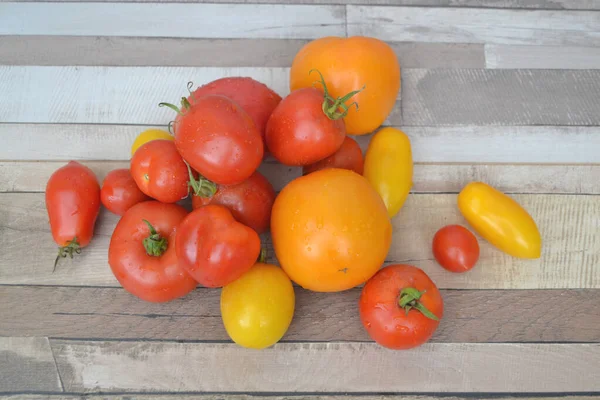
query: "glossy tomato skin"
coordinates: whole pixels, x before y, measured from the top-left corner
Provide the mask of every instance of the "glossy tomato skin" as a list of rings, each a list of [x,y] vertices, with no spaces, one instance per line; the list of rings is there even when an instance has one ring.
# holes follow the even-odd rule
[[[257,263],[239,278],[226,286],[222,289],[220,307],[224,325],[229,336],[234,342],[243,347],[258,349],[262,349],[273,345],[281,339],[287,331],[293,318],[295,303],[295,296],[294,289],[290,280],[282,269],[273,265],[261,263]]]
[[[236,221],[229,210],[225,207],[218,205],[208,205],[192,211],[179,226],[176,242],[177,255],[181,266],[198,282],[206,287],[222,287],[237,279],[254,265],[260,253],[260,238],[254,230]]]
[[[347,133],[351,135],[359,135],[371,133],[383,123],[393,109],[400,90],[400,66],[396,55],[392,48],[384,42],[374,38],[356,36],[351,38],[326,37],[311,41],[298,52],[292,64],[290,74],[290,89],[293,91],[301,88],[312,87],[315,79],[308,73],[315,68],[322,73],[330,93],[334,98],[340,97],[365,85],[365,89],[351,98],[359,105],[358,109],[351,107],[345,119]]]
[[[101,190],[101,199],[102,203],[107,209],[113,213],[121,216],[130,208],[134,205],[141,202],[150,200],[150,197],[146,196],[138,187],[130,173],[129,169],[116,169],[107,174],[103,182]]]
[[[407,349],[419,346],[429,340],[439,325],[439,321],[429,318],[419,311],[413,308],[407,314],[405,310],[399,306],[399,297],[403,288],[411,287],[424,292],[420,300],[425,307],[441,320],[443,316],[443,300],[437,287],[425,273],[417,267],[406,265],[397,264],[385,267],[378,271],[364,286],[359,301],[359,307],[361,322],[372,339],[382,346],[392,349]]]
[[[139,147],[151,141],[156,140],[168,140],[173,141],[175,137],[168,132],[163,130],[157,129],[147,129],[139,134],[134,141],[131,148],[131,156],[133,156]]]
[[[355,140],[347,136],[346,136],[341,146],[335,153],[328,157],[313,164],[307,165],[303,167],[303,175],[319,170],[327,168],[338,168],[351,170],[361,175],[363,174],[364,160],[361,148]]]
[[[101,204],[99,183],[94,173],[87,167],[75,161],[71,162],[55,171],[48,180],[45,193],[45,201],[53,238],[59,246],[66,246],[70,242],[76,239],[79,247],[85,247],[90,243]]]
[[[175,143],[184,160],[188,162],[192,168],[211,181],[219,184],[230,185],[240,183],[251,176],[261,163],[264,151],[262,137],[251,118],[242,108],[227,97],[216,95],[195,98],[189,109],[183,111],[183,115],[178,115],[175,121]]]
[[[271,212],[276,195],[272,185],[269,182],[260,172],[256,171],[247,179],[241,183],[234,185],[219,185],[215,194],[211,197],[205,197],[194,195],[192,198],[192,205],[194,209],[201,207],[208,204],[221,205],[229,209],[236,220],[253,229],[259,234],[269,231]]]
[[[176,234],[178,225],[187,216],[187,211],[179,205],[161,203],[157,201],[148,201],[137,204],[130,208],[118,222],[111,238],[108,254],[111,270],[124,289],[143,300],[151,302],[166,302],[184,296],[196,287],[197,283],[179,264],[176,256],[175,243]],[[148,256],[142,241],[150,235],[150,231],[144,220],[148,221],[160,235],[167,239],[167,249],[161,256]]]
[[[268,122],[265,136],[268,149],[277,160],[286,165],[299,166],[311,164],[321,160],[335,153],[341,146],[346,135],[345,125],[342,119],[332,120],[324,113],[322,107],[324,100],[324,95],[320,90],[313,88],[305,88],[293,92],[282,100],[273,112]]]
[[[187,167],[172,141],[160,139],[148,142],[140,147],[135,153],[131,160],[131,174],[137,185],[142,192],[148,196],[165,203],[174,203],[188,196],[188,183],[189,175]]]
[[[380,268],[385,259],[391,244],[392,227],[382,200],[366,179],[352,171],[343,169],[329,168],[300,177],[289,183],[280,193],[274,203],[271,219],[271,234],[276,255],[283,269],[294,282],[309,290],[321,292],[333,292],[349,289],[365,282]]]
[[[439,264],[448,271],[460,273],[465,272],[473,268],[479,259],[480,250],[477,238],[467,229],[459,225],[449,225],[438,230],[434,236],[433,241],[432,248],[434,256]]]

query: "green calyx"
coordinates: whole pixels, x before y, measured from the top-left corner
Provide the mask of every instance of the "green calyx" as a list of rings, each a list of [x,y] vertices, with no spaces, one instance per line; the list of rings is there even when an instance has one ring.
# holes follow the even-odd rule
[[[191,107],[191,105],[189,101],[186,97],[182,97],[180,103],[181,101],[181,105],[182,106],[178,107],[175,105],[170,103],[162,102],[157,105],[160,107],[164,107],[164,106],[168,107],[172,109],[180,115],[184,115]],[[188,92],[192,97],[192,93],[193,81],[192,83],[191,81],[187,83],[187,88]],[[169,124],[169,128],[170,126],[172,124]],[[171,131],[170,128],[169,131]]]
[[[143,221],[146,223],[150,231],[150,236],[146,237],[143,241],[143,245],[148,255],[157,257],[162,255],[167,249],[168,243],[167,239],[160,236],[150,222],[144,219]]]
[[[187,165],[189,176],[189,180],[188,184],[192,191],[194,195],[206,198],[210,198],[214,196],[217,190],[217,185],[213,182],[199,175],[198,179],[195,178],[192,171],[190,166]]]
[[[266,263],[267,257],[267,249],[262,247],[257,261],[259,263]]]
[[[402,289],[399,299],[399,306],[404,309],[407,315],[410,310],[413,309],[420,311],[426,317],[436,321],[440,321],[438,317],[430,311],[419,301],[421,297],[426,291],[420,291],[414,288],[408,288]]]
[[[355,106],[358,111],[358,105],[355,101],[347,106],[346,102],[355,95],[364,90],[366,86],[364,86],[360,89],[349,93],[342,97],[334,98],[329,94],[324,78],[320,71],[314,69],[309,71],[309,75],[314,71],[318,73],[320,77],[320,80],[314,82],[322,85],[324,93],[324,100],[322,106],[322,110],[329,119],[336,120],[343,118],[347,115],[351,106]]]
[[[55,271],[58,263],[61,258],[65,258],[68,256],[73,259],[73,254],[81,254],[81,248],[76,237],[72,240],[67,242],[67,245],[60,247],[59,248],[58,254],[56,258],[54,263],[53,272]]]

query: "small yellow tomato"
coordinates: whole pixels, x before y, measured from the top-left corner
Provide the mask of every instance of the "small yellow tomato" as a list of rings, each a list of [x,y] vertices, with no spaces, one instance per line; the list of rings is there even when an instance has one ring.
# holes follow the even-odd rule
[[[157,129],[149,129],[140,133],[136,138],[131,148],[131,156],[133,156],[137,149],[146,143],[151,141],[160,139],[169,140],[174,140],[174,136],[168,132],[163,130]]]
[[[515,257],[534,259],[540,257],[542,244],[540,233],[535,222],[528,212],[523,208],[512,198],[492,187],[482,182],[471,182],[462,189],[458,196],[458,206],[462,214],[471,226],[485,239],[499,249]]]
[[[283,270],[276,266],[259,262],[237,280],[223,287],[221,294],[221,314],[226,331],[234,342],[243,347],[258,349],[266,348],[278,342],[286,333],[294,315],[295,299],[294,289],[290,280]]]
[[[408,136],[398,129],[388,127],[380,130],[371,138],[365,157],[363,174],[383,199],[390,217],[394,217],[400,210],[407,198],[412,186],[413,172],[413,166],[411,146]]]

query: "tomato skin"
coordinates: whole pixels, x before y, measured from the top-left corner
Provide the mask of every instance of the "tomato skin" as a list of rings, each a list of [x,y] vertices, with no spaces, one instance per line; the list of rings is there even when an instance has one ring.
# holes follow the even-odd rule
[[[328,157],[313,164],[307,165],[303,167],[303,175],[319,170],[327,168],[339,168],[351,170],[359,174],[363,174],[364,161],[362,151],[360,147],[356,141],[350,137],[346,136],[341,146],[335,153]]]
[[[103,182],[101,190],[101,199],[103,206],[113,213],[121,216],[130,208],[134,205],[141,202],[150,200],[150,197],[146,196],[138,187],[130,173],[129,169],[116,169],[107,174]]]
[[[197,283],[178,263],[174,244],[178,225],[187,216],[187,211],[179,205],[161,203],[157,201],[147,201],[135,205],[128,210],[118,222],[111,238],[108,253],[109,263],[111,270],[124,289],[143,300],[150,302],[166,302],[184,296],[196,287]],[[143,220],[148,221],[167,242],[167,249],[161,256],[148,256],[142,241],[150,235],[149,228]]]
[[[327,86],[333,97],[340,97],[365,85],[365,89],[352,98],[359,106],[358,110],[352,107],[345,119],[347,133],[351,135],[359,135],[371,133],[383,123],[393,109],[400,90],[400,66],[396,55],[391,47],[384,42],[374,38],[356,36],[351,38],[325,37],[309,42],[298,52],[293,61],[290,73],[290,90],[294,90],[313,86],[314,79],[308,72],[314,69],[318,70],[324,75]]]
[[[184,160],[188,162],[192,168],[211,181],[219,184],[230,185],[240,183],[251,176],[260,164],[263,158],[264,148],[262,138],[251,117],[238,105],[224,96],[208,95],[203,97],[195,98],[190,108],[183,111],[183,115],[178,115],[174,123],[175,137],[175,143]]]
[[[282,100],[273,112],[268,122],[265,137],[268,149],[277,160],[286,165],[298,166],[311,164],[321,160],[335,153],[341,146],[346,135],[345,125],[342,119],[332,120],[324,113],[322,107],[324,100],[324,95],[320,90],[313,88],[305,88],[293,92]]]
[[[541,257],[542,241],[537,225],[529,213],[512,198],[492,187],[482,182],[471,182],[462,189],[458,196],[458,207],[462,214],[477,233],[497,248],[514,257],[533,259]]]
[[[99,183],[92,170],[76,161],[70,161],[69,163],[55,171],[48,180],[45,193],[45,202],[54,241],[60,246],[66,246],[73,240],[77,240],[78,247],[83,248],[89,244],[93,235],[94,228],[101,204]]]
[[[434,256],[439,264],[448,271],[459,273],[465,272],[473,268],[479,259],[480,251],[479,245],[475,236],[467,229],[459,225],[448,225],[437,231],[433,239],[432,249]]]
[[[188,196],[188,180],[189,176],[187,167],[172,141],[164,140],[153,140],[141,146],[136,152],[131,160],[131,174],[137,185],[142,192],[148,196],[165,203],[174,203]]]
[[[198,282],[206,287],[222,287],[237,279],[254,265],[260,253],[260,238],[254,230],[236,221],[228,209],[219,205],[207,205],[191,212],[179,226],[176,241],[177,254],[180,265]]]
[[[365,282],[380,268],[384,261],[391,244],[392,227],[382,200],[365,178],[352,171],[343,169],[329,168],[296,178],[281,191],[274,203],[271,220],[271,235],[277,258],[281,266],[292,280],[306,289],[321,292],[332,292],[346,290]]]
[[[142,132],[137,136],[132,145],[131,150],[131,156],[133,156],[139,147],[151,141],[156,140],[168,140],[173,141],[175,137],[168,132],[163,130],[157,129],[149,129]]]
[[[293,286],[289,278],[281,268],[269,264],[257,263],[239,278],[222,288],[220,305],[223,322],[227,332],[231,339],[240,346],[255,349],[261,349],[272,346],[280,340],[287,331],[293,318],[295,303],[295,295]]]
[[[409,265],[396,264],[385,267],[378,271],[365,285],[360,295],[359,307],[361,322],[372,339],[382,346],[396,350],[414,348],[428,341],[438,327],[440,322],[429,318],[415,308],[411,309],[407,314],[405,310],[399,306],[399,296],[403,288],[411,287],[421,291],[425,291],[420,299],[421,303],[440,320],[443,316],[443,300],[437,287],[423,271],[416,267]]]
[[[259,234],[266,232],[269,228],[272,208],[276,194],[271,184],[260,172],[256,171],[247,179],[241,183],[234,185],[219,185],[215,194],[211,197],[204,197],[196,195],[192,196],[192,204],[194,210],[208,204],[221,205],[227,207],[237,221],[252,228]]]

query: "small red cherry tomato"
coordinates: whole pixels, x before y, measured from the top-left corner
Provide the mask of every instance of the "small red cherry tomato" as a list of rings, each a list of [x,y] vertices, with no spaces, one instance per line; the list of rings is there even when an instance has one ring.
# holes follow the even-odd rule
[[[479,259],[480,250],[478,242],[474,234],[462,226],[458,225],[449,225],[438,230],[433,239],[432,249],[434,256],[439,264],[448,271],[460,273],[465,272],[473,268]]]
[[[328,168],[338,168],[351,170],[361,175],[363,174],[364,159],[362,151],[360,147],[356,141],[350,137],[346,136],[342,145],[334,154],[324,159],[313,164],[307,165],[303,167],[303,175],[323,169]]]
[[[146,196],[138,187],[130,173],[129,169],[117,169],[108,173],[104,179],[101,191],[101,199],[102,203],[107,209],[113,213],[121,216],[130,208],[134,205],[143,201],[150,200],[150,197]]]

